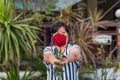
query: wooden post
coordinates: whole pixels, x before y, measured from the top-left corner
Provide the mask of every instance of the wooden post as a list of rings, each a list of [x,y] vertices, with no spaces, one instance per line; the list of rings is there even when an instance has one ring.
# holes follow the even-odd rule
[[[87,0],[86,3],[87,1],[87,6],[92,12],[97,8],[97,4],[98,0]]]

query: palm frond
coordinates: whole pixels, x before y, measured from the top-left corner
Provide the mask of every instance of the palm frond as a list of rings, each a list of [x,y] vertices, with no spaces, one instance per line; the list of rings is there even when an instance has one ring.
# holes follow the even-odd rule
[[[81,49],[81,53],[83,57],[85,64],[88,66],[91,61],[94,65],[95,66],[94,54],[92,52],[93,46],[91,45],[92,41],[93,34],[94,35],[97,33],[93,33],[91,32],[92,30],[90,26],[90,22],[87,22],[87,23],[84,21],[82,21],[77,32],[78,32],[78,39],[77,43],[78,43]]]
[[[32,49],[34,53],[35,51],[36,53],[35,43],[34,45],[33,40],[39,40],[38,35],[37,36],[38,31],[42,30],[34,26],[31,26],[27,24],[23,24],[24,22],[33,20],[33,18],[28,18],[20,20],[19,21],[19,17],[23,14],[21,14],[14,18],[13,15],[14,15],[13,12],[14,12],[12,8],[12,3],[13,2],[9,1],[6,3],[5,4],[5,0],[1,0],[0,3],[0,26],[1,24],[0,31],[0,55],[2,56],[3,62],[6,62],[10,60],[8,59],[12,59],[13,62],[16,56],[17,59],[18,57],[18,62],[20,62],[20,58],[21,52],[28,53],[28,51]],[[9,57],[11,56],[12,58]]]
[[[89,10],[89,15],[91,23],[91,27],[92,26],[94,30],[97,30],[98,27],[102,27],[99,25],[97,25],[98,21],[99,21],[104,17],[103,12],[102,10],[98,10],[97,7],[93,12]]]

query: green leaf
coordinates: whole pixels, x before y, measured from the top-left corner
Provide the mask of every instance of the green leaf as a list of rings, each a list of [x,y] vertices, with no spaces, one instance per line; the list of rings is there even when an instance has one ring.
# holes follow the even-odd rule
[[[55,66],[62,67],[63,65],[57,62],[54,62]]]
[[[28,18],[26,19],[21,20],[14,22],[17,23],[21,23],[33,20],[35,18]]]
[[[54,52],[56,53],[54,53],[56,58],[59,59],[60,57],[59,56],[58,49],[56,48],[54,48]]]
[[[55,76],[56,76],[61,80],[62,78],[62,74],[63,70],[61,66],[61,68],[56,66],[53,68],[53,72]]]

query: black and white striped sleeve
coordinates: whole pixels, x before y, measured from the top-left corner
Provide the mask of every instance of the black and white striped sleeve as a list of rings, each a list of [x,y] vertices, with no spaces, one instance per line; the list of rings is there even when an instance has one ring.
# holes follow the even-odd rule
[[[48,52],[52,53],[53,51],[52,52],[52,47],[50,46],[46,47],[45,47],[43,51],[43,54],[50,53]]]

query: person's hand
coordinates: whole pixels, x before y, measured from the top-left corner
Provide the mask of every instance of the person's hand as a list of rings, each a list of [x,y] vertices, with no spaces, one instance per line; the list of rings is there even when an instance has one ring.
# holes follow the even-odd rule
[[[66,58],[61,58],[60,60],[60,64],[68,64],[68,59]]]
[[[56,60],[52,59],[54,60],[54,64],[52,65],[59,67],[59,68],[62,67],[61,60],[56,58],[54,59]]]

